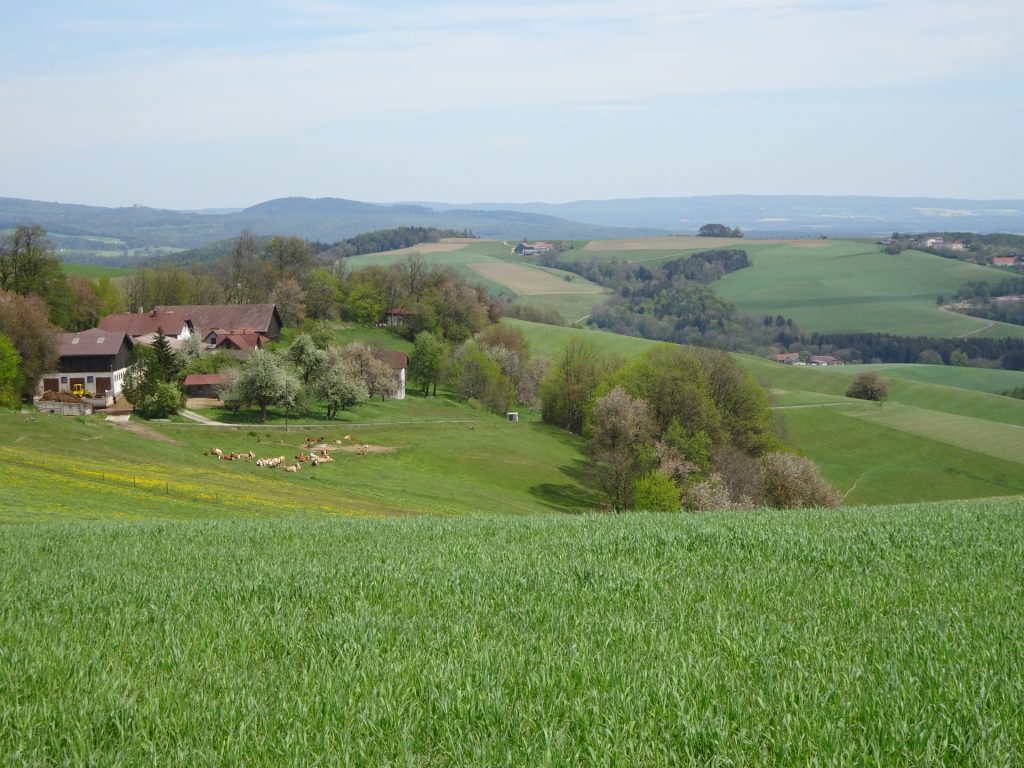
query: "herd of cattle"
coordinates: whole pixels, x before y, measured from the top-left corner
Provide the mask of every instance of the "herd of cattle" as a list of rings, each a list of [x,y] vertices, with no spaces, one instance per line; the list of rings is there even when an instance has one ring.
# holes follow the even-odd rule
[[[267,458],[256,458],[255,452],[251,450],[244,453],[227,453],[216,447],[203,453],[204,455],[213,456],[220,460],[233,460],[255,461],[256,466],[270,468],[282,468],[287,472],[297,472],[306,462],[315,467],[321,464],[334,462],[327,447],[312,448],[317,445],[325,446],[325,438],[306,438],[306,451],[301,451],[294,456],[295,464],[287,464],[285,455]],[[352,441],[352,437],[347,434],[343,440],[334,440],[335,444],[340,445]],[[368,446],[359,446],[355,451],[360,455],[365,455]]]

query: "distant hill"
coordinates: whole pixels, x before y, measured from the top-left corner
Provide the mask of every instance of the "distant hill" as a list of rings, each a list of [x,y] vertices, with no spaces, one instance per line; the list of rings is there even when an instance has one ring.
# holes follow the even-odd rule
[[[812,236],[880,236],[895,232],[967,231],[972,232],[1024,232],[1024,200],[979,200],[850,196],[839,197],[810,195],[802,196],[723,195],[718,196],[637,198],[605,200],[586,200],[563,203],[475,203],[463,205],[440,203],[420,203],[438,210],[462,207],[484,210],[498,209],[558,217],[605,226],[624,226],[667,230],[676,233],[695,233],[704,223],[717,222],[739,227],[748,234],[773,237]]]
[[[544,214],[499,210],[468,210],[453,207],[439,212],[427,206],[404,204],[377,204],[334,198],[315,199],[296,197],[267,201],[239,211],[217,212],[211,210],[200,212],[173,211],[136,206],[113,208],[0,198],[0,230],[25,223],[38,223],[55,235],[77,237],[76,246],[60,245],[83,255],[89,252],[81,248],[81,238],[104,238],[108,240],[94,250],[111,263],[133,261],[131,250],[147,248],[194,248],[236,236],[242,229],[250,229],[257,235],[296,235],[313,241],[332,242],[369,231],[406,226],[435,227],[439,229],[468,230],[482,237],[505,239],[596,239],[664,234],[657,230],[574,222]],[[111,251],[122,251],[122,258],[111,257]]]

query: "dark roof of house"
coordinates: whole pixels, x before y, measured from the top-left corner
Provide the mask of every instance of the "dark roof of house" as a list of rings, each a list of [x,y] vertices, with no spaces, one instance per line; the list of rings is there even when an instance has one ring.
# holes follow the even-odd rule
[[[226,377],[222,374],[189,374],[184,381],[184,386],[203,386],[221,384],[226,381]]]
[[[204,337],[209,330],[218,328],[233,329],[250,328],[263,335],[270,331],[274,318],[277,313],[275,304],[216,304],[214,305],[172,305],[157,307],[157,311],[174,311],[182,314],[190,320],[197,331]],[[280,315],[276,316],[280,324]]]
[[[388,350],[382,350],[375,352],[376,357],[386,363],[395,370],[400,370],[408,367],[408,356],[405,352]]]
[[[173,336],[179,335],[188,322],[186,315],[176,311],[164,311],[154,310],[147,313],[119,313],[108,315],[101,320],[98,327],[103,330],[114,332],[123,332],[133,337],[156,333],[161,328],[166,335]]]
[[[63,333],[59,335],[59,356],[64,357],[98,355],[116,355],[126,340],[126,334],[122,332],[115,332],[98,329],[85,330],[77,333]]]

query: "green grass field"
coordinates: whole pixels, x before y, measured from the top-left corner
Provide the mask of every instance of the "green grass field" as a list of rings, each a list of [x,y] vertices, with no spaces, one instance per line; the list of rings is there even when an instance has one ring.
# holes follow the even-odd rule
[[[582,482],[583,444],[577,438],[532,420],[512,424],[490,413],[443,398],[408,397],[405,401],[371,402],[333,422],[322,420],[284,430],[284,420],[276,413],[268,426],[251,423],[228,429],[185,423],[150,423],[141,434],[95,417],[63,417],[38,414],[0,413],[0,522],[78,519],[185,519],[234,516],[464,514],[502,510],[512,514],[598,507],[602,500]],[[364,455],[336,451],[334,463],[293,474],[258,468],[253,463],[220,461],[202,454],[217,446],[228,453],[253,451],[260,457],[284,456],[289,460],[303,449],[305,437],[325,437],[332,443],[350,435],[356,443],[394,450]],[[255,421],[255,414],[246,410],[240,418]]]
[[[398,520],[308,520],[0,526],[0,752],[11,765],[771,765],[1019,765],[1024,759],[1024,584],[1024,511],[1015,501],[743,514],[500,517]]]
[[[895,256],[882,253],[876,245],[849,241],[824,241],[816,246],[795,247],[788,244],[752,243],[746,247],[754,266],[728,275],[714,285],[717,294],[738,304],[743,311],[756,316],[781,314],[794,319],[805,332],[881,332],[912,336],[953,337],[969,333],[980,336],[1005,336],[1024,337],[1024,327],[998,324],[986,330],[988,322],[940,309],[934,302],[939,294],[949,295],[966,282],[976,280],[997,281],[1005,276],[997,270],[909,250]]]
[[[838,369],[830,369],[854,374],[864,370],[874,370],[879,372],[883,377],[942,385],[963,389],[992,393],[1001,393],[1024,385],[1024,371],[1014,371],[998,369],[981,369],[965,367],[915,364],[873,364],[848,366]]]

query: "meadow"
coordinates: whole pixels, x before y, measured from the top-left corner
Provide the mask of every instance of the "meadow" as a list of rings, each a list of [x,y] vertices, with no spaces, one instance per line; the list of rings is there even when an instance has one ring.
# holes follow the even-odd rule
[[[995,282],[1005,276],[997,270],[909,250],[895,256],[883,253],[876,245],[863,242],[829,240],[802,247],[766,242],[744,245],[754,266],[727,275],[713,285],[718,295],[736,303],[742,311],[755,316],[776,315],[791,317],[806,332],[874,332],[913,336],[955,337],[959,335],[1024,337],[1024,327],[1005,324],[990,326],[988,322],[942,309],[935,304],[939,294],[950,295],[967,281],[986,279]]]
[[[914,506],[734,514],[424,518],[380,520],[290,518],[270,521],[0,526],[0,752],[9,764],[56,765],[830,765],[1018,765],[1024,758],[1024,580],[1024,514],[1019,503],[989,501]]]

